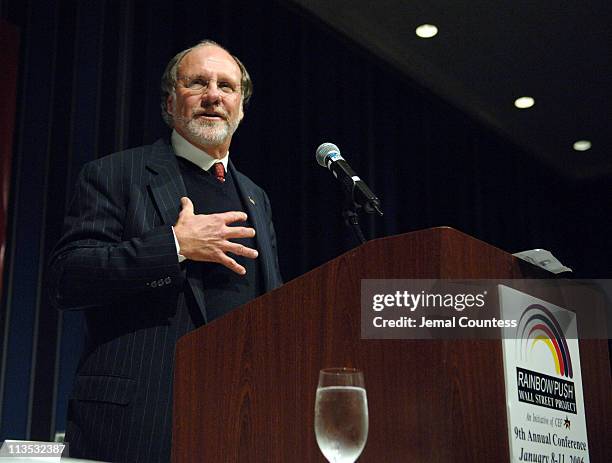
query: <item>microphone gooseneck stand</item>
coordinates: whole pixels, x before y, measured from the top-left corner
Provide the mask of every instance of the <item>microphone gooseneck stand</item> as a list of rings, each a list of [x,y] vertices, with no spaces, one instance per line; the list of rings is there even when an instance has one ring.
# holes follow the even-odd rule
[[[345,222],[353,232],[359,244],[363,244],[367,241],[360,226],[359,219],[359,211],[363,209],[370,214],[374,214],[376,213],[382,217],[383,213],[380,207],[380,203],[378,200],[367,208],[363,208],[354,200],[354,190],[349,192],[346,188],[344,189],[345,195],[345,203],[342,214]]]
[[[350,206],[346,206],[343,210],[342,214],[344,218],[345,222],[353,231],[355,236],[360,245],[367,241],[360,226],[359,221],[359,217],[356,208]]]

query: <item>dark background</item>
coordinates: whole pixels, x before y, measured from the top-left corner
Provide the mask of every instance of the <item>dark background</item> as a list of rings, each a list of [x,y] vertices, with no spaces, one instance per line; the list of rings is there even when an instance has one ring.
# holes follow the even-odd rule
[[[218,41],[239,56],[251,73],[255,87],[254,96],[231,146],[231,157],[239,168],[267,191],[272,201],[279,244],[281,269],[287,281],[355,246],[354,239],[342,222],[339,189],[331,175],[315,164],[314,151],[321,142],[334,141],[354,168],[382,200],[385,216],[363,220],[365,235],[374,238],[446,224],[511,252],[534,248],[548,248],[579,277],[610,277],[611,185],[609,176],[580,180],[563,175],[476,118],[466,114],[415,82],[394,67],[287,1],[230,2],[50,1],[6,1],[1,2],[1,17],[20,29],[20,62],[2,303],[1,438],[48,439],[64,427],[64,414],[82,335],[79,313],[59,314],[47,302],[42,285],[47,257],[60,233],[62,220],[77,173],[85,162],[121,149],[152,142],[170,133],[159,116],[159,80],[166,63],[176,52],[206,37]]]

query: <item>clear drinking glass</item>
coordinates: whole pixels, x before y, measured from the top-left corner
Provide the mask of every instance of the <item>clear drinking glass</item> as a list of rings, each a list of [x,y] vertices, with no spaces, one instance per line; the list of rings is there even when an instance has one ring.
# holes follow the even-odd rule
[[[331,463],[354,463],[361,453],[366,443],[368,432],[368,412],[366,391],[364,385],[363,373],[357,369],[347,368],[329,368],[320,371],[315,404],[315,432],[318,445],[325,458]]]

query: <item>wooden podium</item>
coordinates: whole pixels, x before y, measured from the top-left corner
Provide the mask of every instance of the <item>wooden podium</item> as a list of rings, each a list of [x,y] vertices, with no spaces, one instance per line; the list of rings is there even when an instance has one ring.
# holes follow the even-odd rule
[[[509,450],[501,341],[497,340],[367,340],[360,337],[360,283],[362,279],[421,278],[525,278],[543,276],[541,271],[492,246],[450,228],[443,227],[370,241],[180,339],[176,350],[172,462],[325,462],[316,442],[313,428],[315,392],[320,368],[349,365],[364,370],[370,414],[369,437],[359,462],[509,462]],[[607,340],[580,340],[584,392],[591,462],[612,462],[610,431],[612,427],[612,388]]]

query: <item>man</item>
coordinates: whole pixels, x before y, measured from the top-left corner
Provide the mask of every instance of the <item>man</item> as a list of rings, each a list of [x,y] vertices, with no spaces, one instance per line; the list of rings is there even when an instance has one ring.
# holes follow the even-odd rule
[[[281,284],[275,237],[269,202],[265,192],[234,168],[228,158],[231,139],[244,114],[244,106],[253,91],[250,76],[240,61],[214,42],[205,41],[174,56],[162,77],[162,116],[173,129],[170,145],[164,141],[111,155],[86,164],[78,179],[75,195],[65,221],[65,231],[51,257],[49,286],[52,299],[59,308],[84,310],[87,329],[86,342],[69,405],[67,433],[71,456],[111,461],[146,462],[170,461],[172,417],[172,382],[174,349],[178,337]]]

